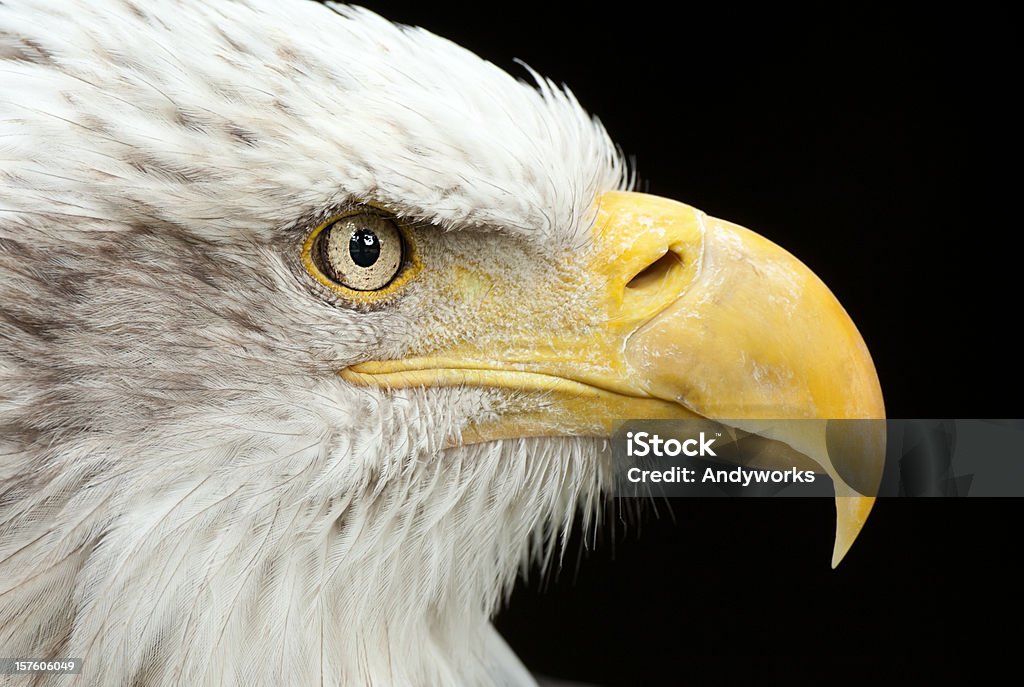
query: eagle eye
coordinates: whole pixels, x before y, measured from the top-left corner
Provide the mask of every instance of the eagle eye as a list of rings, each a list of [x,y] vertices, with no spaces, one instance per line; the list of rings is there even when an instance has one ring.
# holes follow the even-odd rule
[[[389,219],[372,213],[363,213],[341,218],[320,232],[317,243],[320,260],[327,276],[337,283],[357,291],[376,291],[390,283],[401,267],[403,255],[403,244],[401,235],[396,225]]]
[[[393,218],[379,211],[363,209],[328,221],[313,231],[304,245],[303,261],[310,274],[323,284],[355,300],[374,300],[379,295],[390,293],[418,266],[408,232]]]

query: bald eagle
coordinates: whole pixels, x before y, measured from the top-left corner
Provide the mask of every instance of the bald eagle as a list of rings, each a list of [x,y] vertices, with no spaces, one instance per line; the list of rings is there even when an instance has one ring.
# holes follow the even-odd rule
[[[427,31],[395,25],[366,10],[295,0],[113,0],[109,2],[8,0],[0,11],[0,656],[83,659],[82,685],[529,685],[533,681],[489,623],[521,566],[548,560],[575,517],[590,523],[609,486],[608,434],[623,419],[721,418],[754,432],[762,418],[883,418],[882,396],[870,357],[854,325],[826,287],[794,257],[754,233],[680,203],[633,192],[627,165],[605,131],[566,90],[535,74],[528,84]],[[847,487],[817,435],[784,437],[836,480],[838,521],[834,563],[844,555],[867,516],[872,500]]]

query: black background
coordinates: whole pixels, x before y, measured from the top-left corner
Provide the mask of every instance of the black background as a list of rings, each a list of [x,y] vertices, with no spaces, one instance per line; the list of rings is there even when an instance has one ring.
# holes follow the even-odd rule
[[[857,324],[874,356],[890,417],[1020,417],[1020,340],[1006,325],[1020,319],[1020,266],[1016,212],[1019,155],[1010,94],[1020,90],[1020,71],[1010,65],[1015,32],[1005,11],[974,4],[952,10],[843,7],[802,11],[768,4],[756,10],[727,3],[598,5],[370,2],[366,5],[394,20],[429,28],[524,78],[513,56],[570,88],[636,162],[644,191],[672,197],[756,230],[797,255],[831,287]],[[535,672],[603,685],[685,684],[754,679],[881,679],[966,674],[998,660],[1020,643],[1020,575],[1010,558],[1019,546],[1019,500],[885,500],[878,503],[861,537],[838,570],[829,567],[835,511],[827,500],[674,500],[639,518],[614,512],[591,546],[572,536],[561,569],[520,584],[496,624],[519,656]]]

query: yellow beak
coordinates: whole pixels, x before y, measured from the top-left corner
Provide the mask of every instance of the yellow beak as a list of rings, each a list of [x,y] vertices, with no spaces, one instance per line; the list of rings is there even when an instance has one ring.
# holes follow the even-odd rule
[[[389,387],[471,385],[543,393],[544,403],[529,405],[463,433],[462,443],[531,435],[606,435],[623,419],[721,419],[742,430],[756,432],[771,419],[884,419],[883,399],[870,355],[854,324],[825,285],[797,259],[759,235],[674,201],[637,193],[611,192],[600,196],[591,251],[586,258],[590,283],[597,283],[596,315],[565,331],[548,331],[540,320],[525,328],[531,335],[512,334],[500,345],[462,344],[430,357],[363,363],[341,372],[349,382]],[[863,526],[874,500],[862,486],[859,493],[842,476],[856,472],[866,476],[858,482],[878,485],[885,449],[876,439],[841,457],[829,455],[824,423],[792,423],[790,436],[776,437],[818,464],[836,484],[837,526],[832,566],[838,564]]]

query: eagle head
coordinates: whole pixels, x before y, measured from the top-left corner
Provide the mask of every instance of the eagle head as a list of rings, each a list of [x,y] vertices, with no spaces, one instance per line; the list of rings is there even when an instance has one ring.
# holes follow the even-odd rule
[[[488,622],[522,564],[548,561],[577,513],[589,524],[609,483],[608,435],[618,419],[716,418],[752,430],[765,418],[872,418],[884,416],[875,368],[856,329],[828,289],[801,263],[765,238],[680,203],[633,192],[627,166],[605,131],[567,92],[534,73],[530,84],[423,30],[395,25],[366,10],[295,0],[14,1],[0,9],[0,655],[84,658],[80,685],[181,684],[508,685],[531,681]],[[850,546],[872,503],[847,487],[815,435],[787,438],[837,480],[837,561]]]

